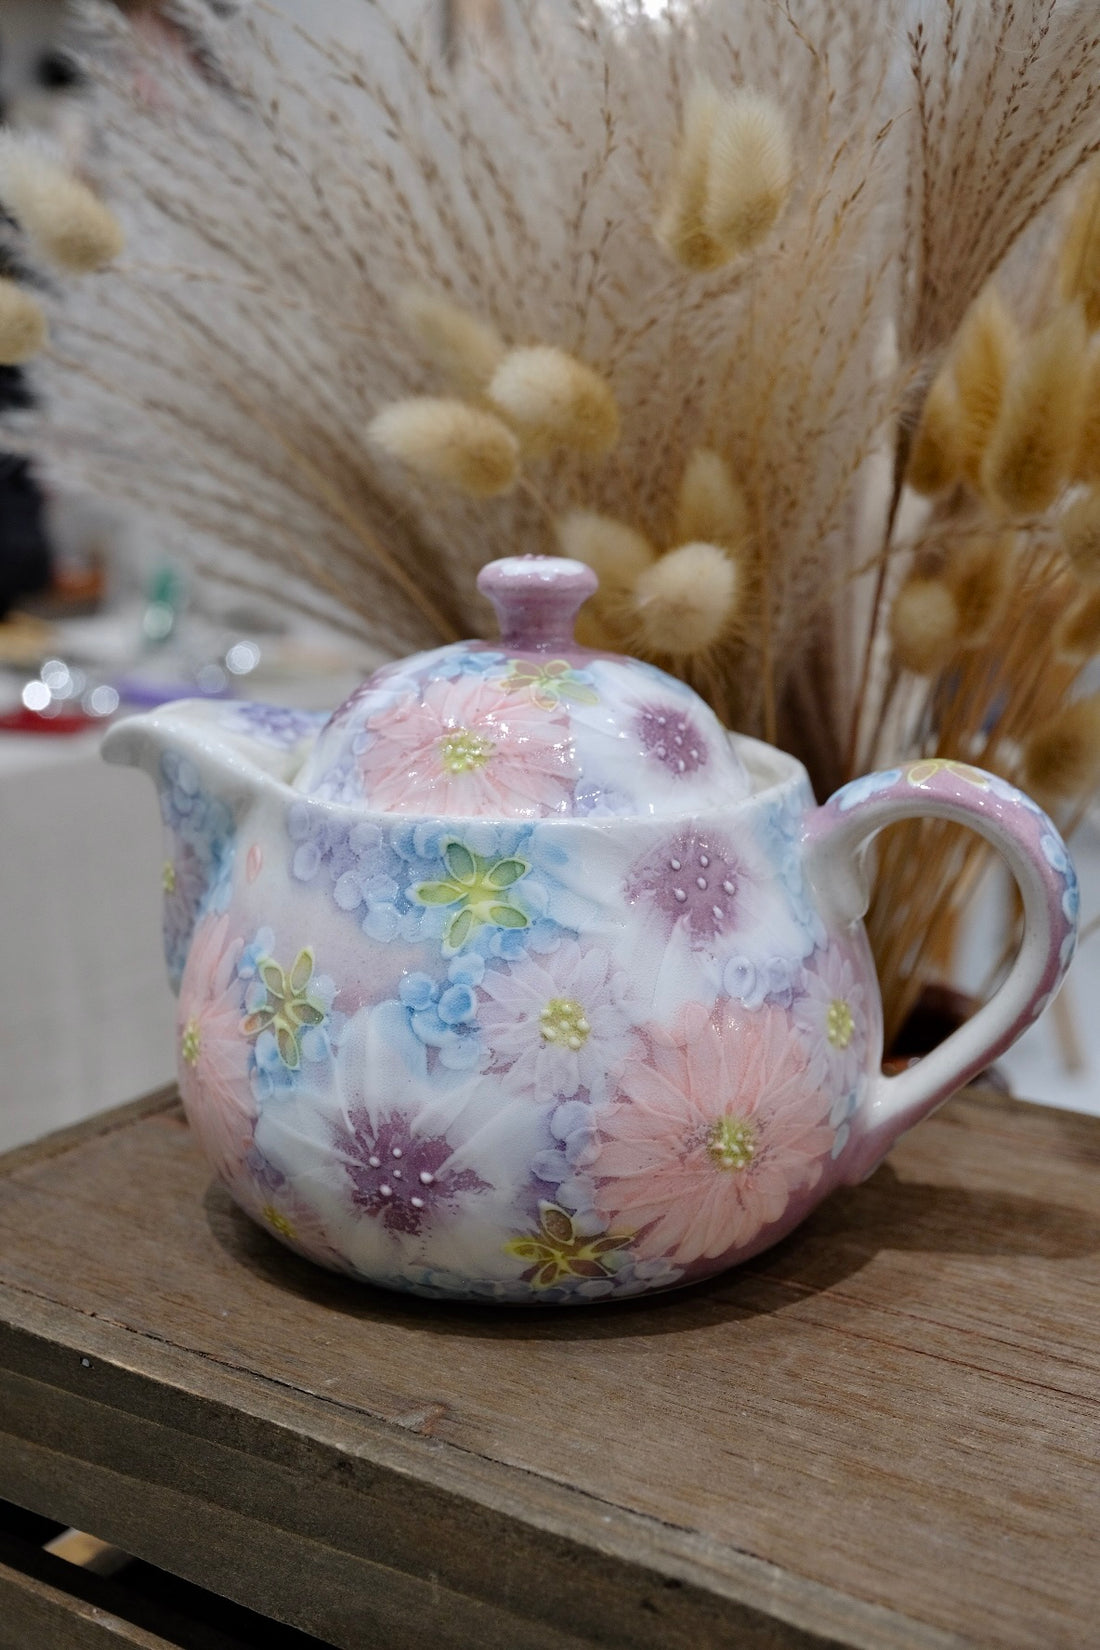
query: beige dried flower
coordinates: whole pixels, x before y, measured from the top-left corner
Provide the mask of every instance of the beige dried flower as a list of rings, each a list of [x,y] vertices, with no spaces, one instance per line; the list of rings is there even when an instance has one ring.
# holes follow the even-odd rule
[[[682,130],[663,204],[655,229],[657,240],[672,258],[692,271],[703,272],[717,267],[728,260],[729,252],[707,229],[704,222],[711,144],[721,100],[712,86],[703,81],[693,89],[686,100]]]
[[[927,394],[909,456],[906,480],[916,492],[929,496],[942,492],[959,479],[963,466],[960,405],[953,374],[949,365],[938,373]]]
[[[990,535],[965,539],[956,547],[949,559],[943,577],[956,603],[960,644],[966,647],[974,647],[985,641],[1002,611],[1007,590],[1013,551],[1007,536]]]
[[[691,543],[669,551],[637,578],[629,606],[630,638],[641,651],[674,660],[686,660],[705,654],[734,627],[741,595],[739,569],[721,547],[706,543]]]
[[[613,393],[606,380],[580,360],[553,346],[539,345],[511,350],[505,357],[488,385],[488,399],[517,431],[526,453],[540,457],[564,447],[592,456],[603,456],[615,446],[620,432],[619,414]]]
[[[729,550],[741,550],[750,536],[749,508],[743,492],[734,479],[727,463],[717,451],[699,447],[690,454],[681,483],[676,503],[675,536],[680,543],[701,542],[717,544]]]
[[[594,570],[600,582],[600,595],[629,590],[640,574],[656,561],[656,550],[644,535],[620,520],[593,511],[577,510],[566,513],[556,523],[557,538],[563,555],[584,562]]]
[[[1058,525],[1062,546],[1077,576],[1085,583],[1100,583],[1100,493],[1091,491],[1075,499],[1059,518]]]
[[[890,635],[898,665],[918,675],[930,675],[943,666],[960,641],[960,611],[955,595],[942,579],[915,577],[908,579],[897,594],[890,615]]]
[[[25,363],[41,352],[48,340],[47,322],[41,306],[29,292],[12,280],[0,276],[0,364],[11,366]]]
[[[1100,590],[1092,590],[1080,598],[1067,610],[1058,627],[1055,637],[1055,647],[1057,652],[1066,658],[1080,662],[1085,662],[1100,653]]]
[[[479,393],[485,390],[507,352],[507,347],[495,329],[467,310],[440,294],[419,286],[410,286],[399,295],[398,310],[409,334],[425,358],[447,376],[456,387],[468,393]]]
[[[1024,745],[1023,760],[1025,784],[1041,798],[1060,800],[1080,796],[1100,780],[1100,695],[1095,694],[1075,701],[1064,707],[1029,737]]]
[[[519,444],[513,432],[497,416],[455,398],[412,397],[387,406],[369,423],[367,438],[382,451],[423,476],[452,483],[473,498],[487,498],[511,491],[519,476]]]
[[[951,353],[951,369],[958,401],[959,421],[958,433],[960,469],[972,484],[978,486],[982,461],[990,435],[999,414],[1008,373],[1018,349],[1017,330],[995,287],[989,284],[979,295],[963,320]]]
[[[1023,515],[1044,511],[1054,502],[1068,480],[1076,461],[1083,413],[1086,330],[1079,306],[1063,306],[1052,319],[1025,343],[1007,378],[1002,404],[982,461],[981,480],[987,495],[1006,510]]]
[[[36,252],[46,261],[71,274],[88,274],[109,264],[123,251],[124,235],[116,216],[87,186],[35,146],[10,137],[0,142],[0,199],[27,236]]]
[[[703,230],[731,256],[742,255],[756,248],[773,229],[789,198],[793,177],[791,144],[783,112],[772,98],[746,87],[719,102],[712,123],[702,213]]]

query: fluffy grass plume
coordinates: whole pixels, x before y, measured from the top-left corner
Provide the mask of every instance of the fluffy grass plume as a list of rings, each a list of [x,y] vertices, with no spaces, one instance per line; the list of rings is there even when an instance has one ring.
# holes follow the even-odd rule
[[[743,547],[751,533],[748,504],[742,489],[738,486],[721,454],[711,449],[699,448],[689,455],[677,497],[674,536],[678,543],[697,541],[716,543],[731,551],[736,551]]]
[[[890,634],[897,660],[902,668],[923,676],[931,675],[947,662],[960,638],[960,614],[958,601],[949,586],[939,579],[913,577],[905,583],[895,599],[890,622]]]
[[[1029,736],[1024,750],[1024,772],[1029,787],[1042,799],[1059,801],[1079,795],[1100,780],[1100,696],[1095,694],[1071,702]]]
[[[425,477],[451,483],[474,499],[485,499],[509,491],[517,482],[519,470],[519,445],[514,435],[499,418],[460,400],[416,396],[393,403],[377,415],[368,426],[368,438],[378,449]]]
[[[48,326],[42,307],[32,295],[16,282],[6,277],[0,277],[0,365],[17,365],[26,363],[41,352],[48,340]]]
[[[419,286],[412,286],[399,293],[398,307],[412,340],[426,360],[434,365],[452,385],[468,393],[484,392],[507,352],[505,344],[491,326],[448,298]]]
[[[114,213],[82,182],[31,142],[0,133],[0,201],[26,235],[36,255],[67,274],[87,274],[105,267],[121,254],[124,243],[123,231]]]
[[[774,99],[744,87],[721,101],[715,109],[710,132],[701,218],[704,232],[731,256],[743,255],[755,249],[773,230],[789,198],[793,180],[792,148],[784,113]]]
[[[1085,324],[1078,305],[1066,305],[1026,343],[1007,377],[1002,403],[982,460],[981,477],[984,488],[1000,506],[1023,516],[1043,511],[1054,503],[1072,473],[1078,447],[1084,403]]]
[[[956,393],[958,468],[972,483],[978,485],[984,455],[1003,403],[1008,375],[1018,348],[1017,327],[994,286],[990,285],[980,294],[965,317],[952,353],[951,378]]]
[[[703,80],[693,88],[687,99],[683,114],[682,125],[662,208],[656,224],[656,236],[671,258],[689,270],[699,272],[715,269],[731,256],[725,246],[710,231],[705,222],[710,167],[711,145],[721,101],[713,86]]]
[[[639,576],[634,584],[628,619],[633,640],[639,651],[666,659],[687,659],[708,653],[732,627],[738,615],[738,571],[720,546],[695,542],[670,551]]]
[[[609,384],[583,362],[552,346],[536,345],[507,352],[487,387],[489,401],[516,429],[527,453],[541,457],[562,446],[590,456],[603,456],[615,446],[620,434],[619,412]]]

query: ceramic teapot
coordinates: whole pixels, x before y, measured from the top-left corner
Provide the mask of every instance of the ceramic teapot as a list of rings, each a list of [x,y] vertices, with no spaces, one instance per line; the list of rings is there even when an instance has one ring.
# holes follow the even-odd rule
[[[864,1179],[897,1137],[1012,1043],[1056,991],[1075,945],[1076,881],[1060,837],[1040,808],[1000,779],[960,763],[924,760],[854,781],[818,808],[802,765],[779,750],[727,732],[689,687],[645,663],[576,646],[571,622],[596,580],[579,562],[520,556],[488,565],[478,580],[500,615],[501,641],[454,644],[381,668],[329,718],[258,704],[186,701],[118,723],[104,741],[107,759],[142,765],[157,782],[169,846],[164,871],[166,957],[178,994],[178,1080],[189,1121],[210,1163],[241,1207],[300,1255],[374,1283],[427,1296],[518,1302],[587,1302],[686,1285],[746,1259],[786,1235],[832,1188]],[[863,850],[882,827],[918,814],[968,823],[1003,853],[1022,891],[1023,948],[1005,983],[971,1021],[902,1075],[882,1077],[880,994],[861,920],[868,899]]]

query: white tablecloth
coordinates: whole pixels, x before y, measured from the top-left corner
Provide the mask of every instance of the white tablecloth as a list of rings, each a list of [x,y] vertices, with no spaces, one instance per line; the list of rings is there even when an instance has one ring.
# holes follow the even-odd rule
[[[98,756],[99,733],[68,738],[0,734],[0,1149],[43,1134],[97,1110],[128,1100],[171,1077],[173,1070],[174,1003],[166,981],[160,938],[161,823],[154,788],[142,773],[106,766]]]

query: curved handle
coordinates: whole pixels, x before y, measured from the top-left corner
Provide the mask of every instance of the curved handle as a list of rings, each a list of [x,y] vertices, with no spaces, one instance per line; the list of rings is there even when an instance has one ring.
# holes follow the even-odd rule
[[[1044,812],[1020,791],[993,775],[960,762],[929,758],[848,783],[809,817],[806,836],[807,872],[827,921],[848,925],[862,918],[870,900],[864,853],[871,839],[887,825],[916,816],[932,816],[966,824],[987,839],[1005,858],[1021,890],[1024,913],[1024,938],[1011,972],[996,993],[971,1019],[910,1068],[897,1076],[877,1078],[848,1160],[850,1181],[862,1180],[877,1166],[898,1135],[920,1120],[1011,1045],[1040,1014],[1057,991],[1074,952],[1077,935],[1078,892],[1075,871],[1059,833]]]

